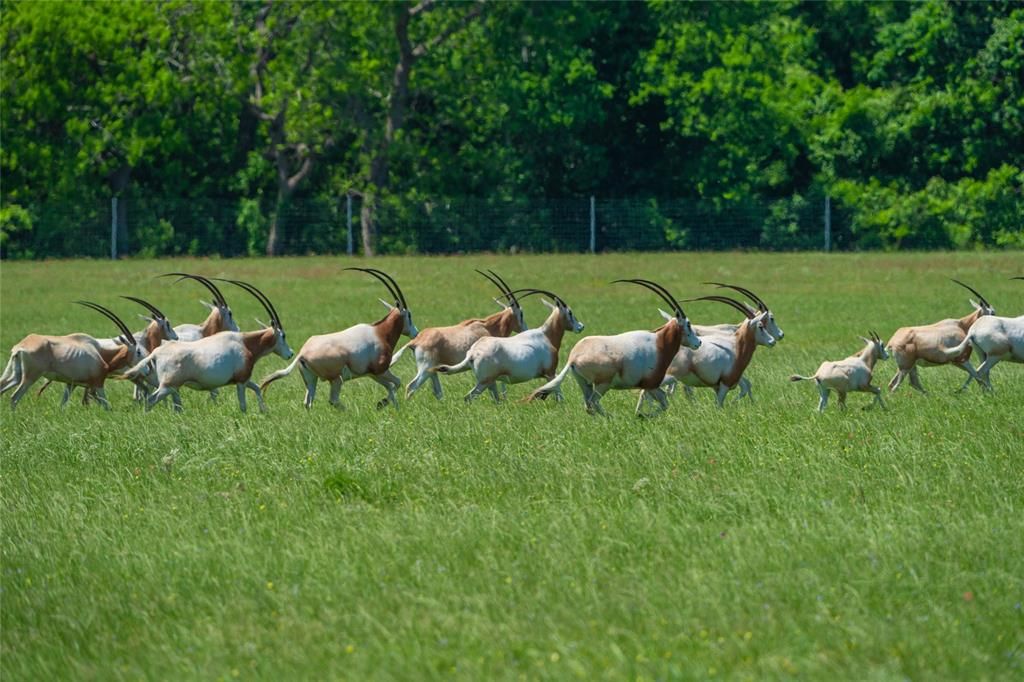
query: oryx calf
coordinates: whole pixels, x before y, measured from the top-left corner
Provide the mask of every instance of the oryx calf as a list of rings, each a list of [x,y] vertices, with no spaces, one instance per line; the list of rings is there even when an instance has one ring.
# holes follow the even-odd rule
[[[176,411],[182,411],[178,390],[182,385],[199,390],[211,390],[230,384],[236,385],[240,410],[246,412],[245,388],[250,388],[256,395],[261,411],[266,409],[259,387],[250,380],[254,365],[262,357],[272,352],[288,360],[293,354],[287,343],[280,319],[269,299],[253,285],[235,280],[226,280],[248,291],[260,301],[270,318],[270,326],[255,332],[223,332],[194,341],[180,341],[161,345],[144,360],[125,373],[122,378],[134,381],[151,367],[157,373],[159,384],[157,389],[147,400],[147,411],[170,394]]]
[[[662,285],[643,279],[614,280],[637,284],[656,292],[674,311],[673,317],[655,331],[632,331],[612,336],[588,336],[574,346],[563,369],[555,378],[531,393],[527,400],[543,399],[558,389],[568,374],[572,374],[583,392],[584,404],[588,413],[606,414],[599,401],[609,389],[645,389],[658,401],[661,412],[669,407],[665,395],[660,386],[669,365],[682,344],[689,348],[699,348],[701,343],[677,300]],[[637,404],[635,414],[641,417],[642,396]]]
[[[496,285],[508,302],[494,299],[503,309],[483,319],[467,319],[454,326],[429,328],[421,330],[418,335],[395,353],[389,365],[394,367],[406,349],[413,349],[418,372],[407,385],[405,396],[408,400],[418,388],[429,379],[435,396],[439,401],[443,396],[441,383],[433,367],[441,365],[455,365],[462,361],[471,346],[479,339],[486,336],[505,337],[528,330],[521,306],[503,279],[492,271],[476,271]]]
[[[570,307],[557,295],[545,290],[531,288],[515,290],[509,295],[522,294],[520,298],[535,294],[542,294],[551,297],[556,303],[542,302],[552,310],[542,327],[529,330],[512,337],[483,337],[476,341],[467,352],[465,359],[455,365],[443,365],[436,367],[435,371],[452,374],[472,369],[477,381],[476,386],[464,397],[467,402],[473,400],[485,390],[489,391],[496,403],[501,399],[495,382],[501,381],[511,384],[519,383],[542,377],[553,380],[557,366],[560,347],[565,331],[581,332],[585,326],[576,319]],[[560,389],[556,387],[554,391],[557,399],[561,399]]]
[[[12,411],[35,382],[41,377],[73,386],[80,385],[91,391],[106,409],[111,409],[104,390],[104,382],[111,373],[140,360],[144,355],[127,326],[111,311],[97,304],[85,301],[77,301],[82,305],[98,311],[115,323],[121,332],[115,347],[108,347],[97,342],[96,338],[83,334],[75,334],[64,336],[49,336],[30,334],[12,348],[9,361],[0,379],[0,394],[17,387],[11,398]],[[61,406],[66,404],[69,393],[65,393]]]
[[[970,375],[958,391],[964,391],[972,380],[978,380],[977,374],[970,362],[971,348],[961,345],[971,327],[982,317],[995,314],[995,310],[976,290],[957,280],[953,281],[978,296],[979,302],[969,301],[975,309],[971,314],[958,319],[950,318],[929,325],[899,328],[885,346],[896,362],[898,369],[888,386],[891,393],[901,385],[905,377],[909,377],[911,386],[922,393],[926,392],[920,382],[917,367],[952,364]]]
[[[378,407],[384,407],[390,402],[397,410],[398,406],[395,390],[402,382],[389,371],[393,350],[402,334],[415,339],[418,333],[403,294],[391,275],[372,268],[345,268],[365,272],[380,280],[388,289],[395,301],[394,305],[381,301],[388,310],[385,317],[373,324],[359,324],[336,333],[312,336],[304,344],[293,362],[286,367],[267,376],[260,384],[264,390],[273,382],[286,376],[298,367],[306,387],[304,405],[309,409],[314,399],[318,380],[328,381],[331,385],[330,404],[340,408],[339,396],[343,380],[369,376],[387,390],[387,396],[378,403]]]
[[[814,375],[806,377],[794,374],[790,376],[790,381],[815,380],[820,396],[818,407],[818,412],[823,412],[827,404],[830,391],[834,390],[838,395],[840,408],[845,409],[847,392],[869,392],[874,394],[876,401],[884,410],[885,406],[881,396],[881,389],[871,384],[874,366],[879,359],[886,360],[889,356],[878,335],[872,330],[870,338],[860,337],[866,344],[865,348],[859,353],[840,361],[827,361],[822,363]]]

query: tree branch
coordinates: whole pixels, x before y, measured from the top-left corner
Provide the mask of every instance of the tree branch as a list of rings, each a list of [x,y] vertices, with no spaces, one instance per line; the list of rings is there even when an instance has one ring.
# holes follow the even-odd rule
[[[453,25],[427,42],[421,43],[411,50],[412,59],[418,59],[424,56],[437,47],[444,43],[453,35],[462,29],[481,15],[483,10],[484,4],[481,0],[475,4],[473,8],[463,16]]]

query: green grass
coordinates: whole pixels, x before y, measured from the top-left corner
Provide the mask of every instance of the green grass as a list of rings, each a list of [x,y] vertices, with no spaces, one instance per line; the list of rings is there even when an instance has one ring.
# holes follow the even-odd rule
[[[108,385],[114,412],[73,404],[61,412],[57,388],[2,414],[2,679],[366,679],[603,678],[1020,679],[1024,672],[1024,370],[1006,363],[993,370],[996,395],[953,394],[963,374],[949,367],[922,370],[928,397],[904,388],[887,399],[889,410],[861,410],[871,396],[852,394],[849,411],[816,415],[817,391],[785,378],[858,350],[857,335],[967,313],[966,294],[947,279],[954,276],[978,287],[1002,314],[1018,314],[1024,305],[1020,254],[827,255],[715,254],[402,258],[375,261],[401,283],[421,328],[489,313],[492,287],[471,269],[492,266],[514,285],[550,287],[569,301],[591,335],[658,326],[657,298],[638,287],[605,284],[616,277],[650,277],[684,298],[705,293],[708,278],[745,283],[771,303],[787,336],[773,351],[759,350],[749,371],[756,399],[715,409],[709,390],[652,421],[632,419],[634,393],[611,393],[602,401],[611,418],[588,418],[575,383],[566,383],[566,403],[462,403],[471,375],[445,378],[446,400],[438,404],[426,387],[398,411],[373,409],[383,389],[367,380],[345,384],[342,413],[329,408],[324,385],[311,412],[301,409],[302,382],[291,376],[268,390],[269,414],[240,414],[231,390],[216,404],[186,390],[184,415],[160,409],[146,415],[130,403],[127,385]],[[296,351],[307,336],[378,318],[383,287],[362,274],[341,272],[345,259],[310,258],[282,260],[4,263],[2,275],[2,343],[6,350],[28,332],[112,334],[109,322],[69,301],[83,297],[135,314],[116,294],[142,295],[179,322],[201,318],[198,284],[153,281],[154,274],[178,269],[253,281],[275,301]],[[695,322],[732,321],[734,312],[718,304],[687,305]],[[225,291],[243,325],[263,310],[243,292]],[[284,364],[275,356],[257,365],[258,378]],[[880,364],[876,382],[884,385],[895,370],[891,362]],[[539,324],[545,309],[531,300],[527,322]],[[413,362],[404,357],[397,373],[411,379]],[[511,387],[509,397],[522,398],[534,384]]]

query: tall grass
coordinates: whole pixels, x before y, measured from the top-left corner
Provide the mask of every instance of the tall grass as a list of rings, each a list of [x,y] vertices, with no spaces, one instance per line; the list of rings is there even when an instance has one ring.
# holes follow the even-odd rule
[[[1004,314],[1024,308],[1020,257],[997,254],[841,255],[688,254],[380,259],[376,264],[397,278],[421,328],[490,312],[492,287],[471,269],[492,266],[515,286],[543,286],[565,297],[592,334],[658,326],[657,301],[648,291],[606,282],[631,275],[658,279],[683,299],[710,291],[701,280],[737,281],[760,293],[774,308],[787,337],[773,351],[759,350],[749,371],[756,399],[716,409],[707,390],[690,403],[679,395],[657,420],[632,419],[633,392],[612,393],[603,402],[610,419],[587,417],[577,388],[568,382],[565,403],[518,404],[530,387],[511,387],[509,403],[461,402],[471,376],[446,377],[443,403],[424,390],[397,411],[373,408],[384,390],[367,380],[346,383],[342,411],[332,410],[322,390],[311,412],[301,408],[302,382],[292,376],[268,390],[269,414],[239,414],[232,390],[213,405],[205,395],[185,392],[185,415],[131,406],[127,385],[108,386],[114,412],[74,404],[60,411],[55,388],[2,414],[2,589],[0,674],[6,679],[186,679],[679,678],[1020,679],[1024,665],[1024,419],[1024,372],[1006,363],[993,370],[996,395],[954,394],[963,374],[952,367],[921,370],[928,397],[904,387],[881,409],[861,410],[871,396],[851,395],[850,409],[817,415],[814,387],[784,379],[858,350],[857,335],[967,313],[966,295],[948,277],[973,283]],[[2,345],[7,349],[28,332],[113,334],[107,321],[68,302],[83,297],[130,312],[117,293],[147,297],[177,322],[201,318],[198,285],[151,280],[159,272],[181,270],[253,280],[274,300],[296,351],[307,336],[380,317],[381,285],[357,273],[342,273],[339,258],[281,260],[15,263],[2,267]],[[735,312],[709,302],[685,306],[696,323],[732,320]],[[246,293],[224,290],[241,322],[263,312]],[[276,356],[256,366],[260,377],[284,364]],[[527,321],[538,325],[546,310],[531,301]],[[895,369],[881,362],[876,382],[884,385]],[[411,379],[413,363],[404,358],[396,373]]]

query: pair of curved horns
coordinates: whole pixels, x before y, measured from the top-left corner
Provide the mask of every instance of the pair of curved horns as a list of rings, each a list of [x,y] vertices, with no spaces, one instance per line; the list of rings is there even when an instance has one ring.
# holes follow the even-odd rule
[[[220,291],[208,278],[201,276],[185,273],[173,272],[161,275],[158,277],[177,276],[180,278],[174,282],[176,283],[184,279],[192,279],[204,285],[211,293],[214,297],[216,303],[225,308],[229,307],[225,299]]]
[[[711,295],[713,296],[706,296],[690,299],[686,299],[686,302],[701,301],[713,301],[723,303],[732,306],[744,314],[748,320],[755,318],[755,312],[748,306],[737,300],[723,296]]]
[[[703,284],[707,284],[714,285],[720,288],[728,288],[740,292],[746,296],[758,306],[758,310],[762,312],[768,311],[768,306],[761,298],[746,288],[735,285],[717,282],[703,282]]]
[[[486,272],[476,269],[475,271],[486,278],[500,290],[505,297],[509,299],[510,303],[514,306],[519,306],[519,303],[514,294],[514,293],[503,279],[497,273],[490,269]]]
[[[967,289],[973,293],[978,297],[980,303],[988,308],[992,308],[991,304],[976,290],[968,285],[958,280],[951,278],[951,281]]]
[[[255,297],[263,306],[270,317],[270,322],[272,326],[278,329],[282,329],[281,321],[277,312],[267,296],[252,284],[237,280],[221,278],[213,278],[219,281],[228,282],[245,290]]]
[[[875,330],[871,330],[869,333],[872,340],[876,342],[881,343],[881,339]]]
[[[531,288],[522,288],[512,291],[510,291],[505,295],[511,298],[514,298],[515,294],[523,294],[519,297],[522,298],[536,294],[540,294],[548,296],[554,300],[556,304],[564,308],[568,308],[569,307],[562,298],[550,291],[541,289]]]
[[[383,271],[373,268],[348,267],[343,270],[352,270],[364,272],[373,276],[382,282],[388,289],[391,294],[404,310],[408,310],[408,305],[400,288],[393,278]]]
[[[157,320],[167,320],[166,316],[158,309],[153,305],[142,299],[130,296],[121,296],[121,298],[135,302],[149,310]]]
[[[93,302],[79,300],[74,302],[80,305],[93,309],[107,317],[119,328],[122,333],[119,338],[125,345],[130,346],[136,345],[134,335],[124,322],[115,314],[107,308]]]
[[[674,310],[675,314],[686,320],[686,315],[677,299],[661,285],[655,282],[649,280],[636,278],[638,279],[629,279],[615,280],[611,283],[633,283],[644,287],[656,293]]]

